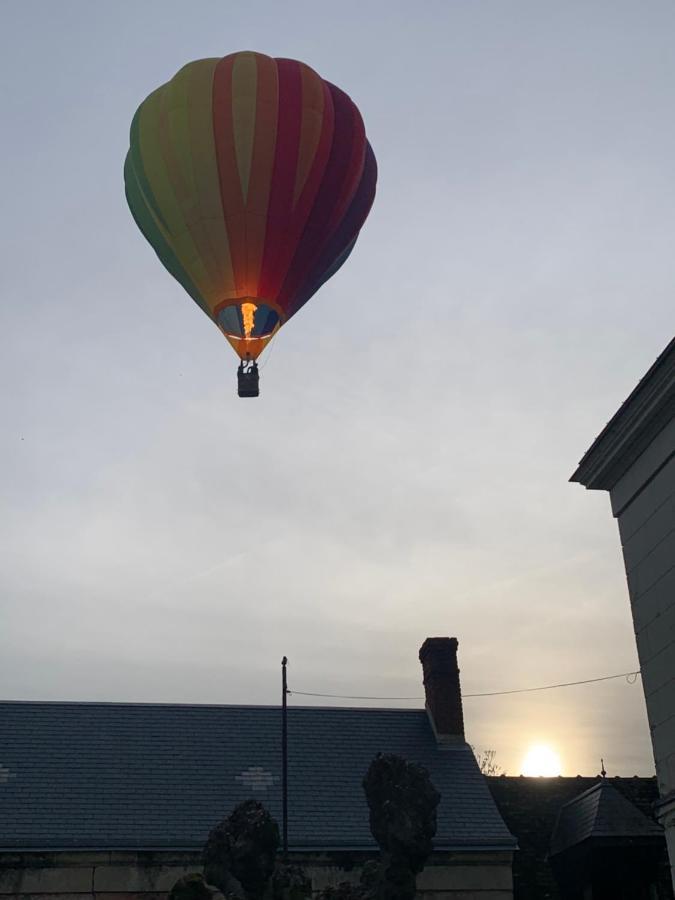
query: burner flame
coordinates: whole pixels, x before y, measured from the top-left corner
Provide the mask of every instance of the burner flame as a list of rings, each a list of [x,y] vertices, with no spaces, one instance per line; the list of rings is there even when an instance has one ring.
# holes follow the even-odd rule
[[[255,325],[255,314],[258,307],[253,302],[245,302],[241,304],[241,309],[244,331],[244,336],[246,339],[250,339]]]

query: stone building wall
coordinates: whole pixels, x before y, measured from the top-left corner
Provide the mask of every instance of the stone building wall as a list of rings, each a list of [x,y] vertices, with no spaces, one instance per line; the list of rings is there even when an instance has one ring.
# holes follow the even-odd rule
[[[662,799],[659,818],[666,830],[671,866],[675,861],[675,454],[675,419],[662,432],[611,491],[612,508],[619,525],[633,620],[660,795]]]
[[[658,819],[665,828],[674,888],[675,884],[675,343],[673,339],[586,452],[572,478],[590,489],[609,491],[613,513],[619,525],[632,614],[661,801],[658,808]]]
[[[0,900],[15,898],[22,900],[158,900],[165,897],[177,879],[188,872],[201,871],[200,853],[195,851],[173,852],[137,852],[116,851],[112,852],[65,852],[46,854],[0,854]],[[434,854],[433,861],[418,878],[418,895],[425,900],[512,900],[511,852],[448,852]],[[291,853],[291,861],[303,865],[311,878],[315,891],[342,881],[357,881],[367,854],[342,852],[318,854]]]
[[[635,633],[650,726],[659,788],[662,798],[675,790],[675,457],[671,454],[675,446],[675,419],[661,434],[659,438],[618,483],[611,493],[613,511],[617,517],[621,538]]]

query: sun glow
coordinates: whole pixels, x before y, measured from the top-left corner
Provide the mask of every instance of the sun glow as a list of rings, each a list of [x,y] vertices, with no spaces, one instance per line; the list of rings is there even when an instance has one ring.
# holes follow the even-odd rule
[[[561,772],[561,761],[559,755],[549,746],[545,744],[537,744],[531,746],[528,750],[521,765],[521,771],[523,775],[530,776],[558,776]]]

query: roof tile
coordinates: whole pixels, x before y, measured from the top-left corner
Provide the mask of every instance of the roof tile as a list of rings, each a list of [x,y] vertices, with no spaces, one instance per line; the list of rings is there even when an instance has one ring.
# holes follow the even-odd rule
[[[16,776],[0,784],[0,849],[47,850],[67,846],[113,849],[152,847],[196,848],[202,846],[210,828],[239,802],[255,795],[281,820],[281,711],[274,707],[137,704],[0,702],[0,762]],[[289,841],[291,848],[373,848],[361,779],[377,751],[394,752],[426,766],[442,798],[438,813],[437,847],[485,846],[514,847],[514,841],[500,816],[468,745],[438,748],[423,710],[362,709],[295,707],[289,708]],[[243,782],[241,773],[260,768],[273,777]]]

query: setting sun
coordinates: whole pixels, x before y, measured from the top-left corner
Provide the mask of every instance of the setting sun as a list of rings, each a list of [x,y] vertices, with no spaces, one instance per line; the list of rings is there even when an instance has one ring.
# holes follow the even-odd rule
[[[543,744],[538,744],[530,747],[521,765],[521,771],[523,775],[530,776],[558,776],[561,772],[561,761],[559,756],[550,746]]]

